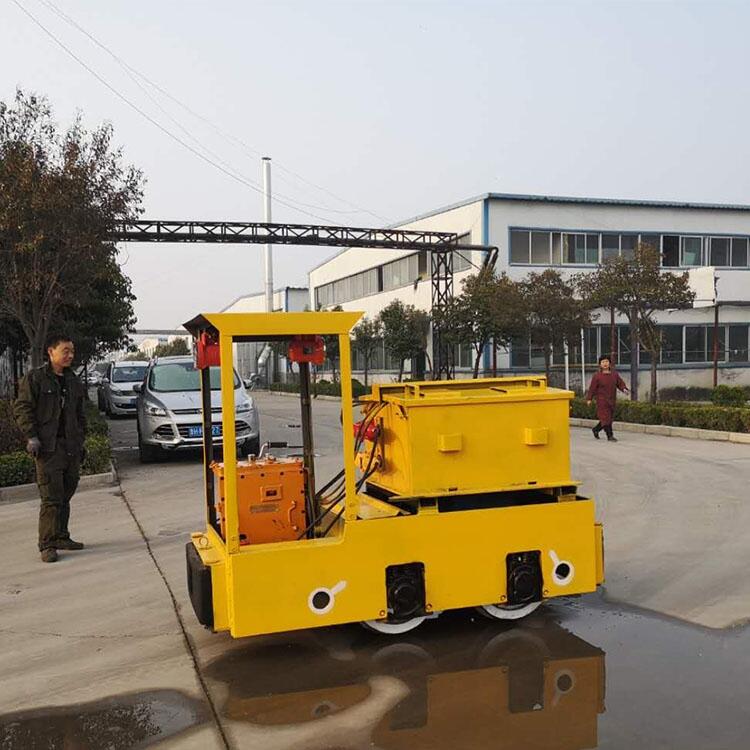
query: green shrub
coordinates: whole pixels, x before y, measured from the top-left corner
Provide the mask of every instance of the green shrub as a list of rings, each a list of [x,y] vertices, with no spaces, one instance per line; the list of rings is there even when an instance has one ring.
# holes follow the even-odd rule
[[[12,401],[8,400],[0,400],[0,454],[10,453],[24,449],[26,441],[22,433],[16,424],[13,416]]]
[[[747,397],[744,389],[738,386],[718,385],[713,391],[711,395],[711,400],[714,405],[718,406],[741,407],[744,405]]]
[[[32,457],[24,451],[16,451],[0,455],[0,487],[5,487],[29,483],[35,481],[35,463]]]
[[[712,430],[750,433],[750,409],[745,408],[673,403],[663,403],[655,404],[618,400],[615,410],[615,421],[642,424],[656,424]],[[583,399],[574,399],[571,403],[571,416],[579,418],[596,418],[595,404],[587,405]]]
[[[85,399],[84,404],[84,413],[86,418],[88,435],[108,435],[108,424],[105,418],[99,411],[95,403]]]
[[[673,401],[677,402],[692,401],[711,401],[712,388],[689,386],[675,386],[661,389],[658,393],[660,401]]]
[[[96,474],[105,472],[110,469],[111,457],[111,445],[108,437],[103,435],[88,435],[85,441],[86,456],[81,467],[81,473],[85,475]]]

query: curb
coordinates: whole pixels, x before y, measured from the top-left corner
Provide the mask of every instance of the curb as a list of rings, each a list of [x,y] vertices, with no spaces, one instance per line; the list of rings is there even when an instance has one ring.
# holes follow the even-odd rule
[[[742,433],[723,431],[706,430],[702,429],[664,425],[650,425],[617,421],[615,424],[618,431],[658,435],[668,437],[677,437],[697,440],[720,441],[743,444],[750,444],[750,433]],[[570,425],[574,427],[594,427],[597,423],[597,419],[571,418]]]
[[[36,483],[25,484],[7,487],[0,487],[0,503],[5,502],[14,502],[34,499],[38,499],[39,495],[38,487]],[[78,485],[78,491],[93,488],[105,486],[111,486],[117,484],[119,480],[114,464],[110,461],[110,471],[97,474],[81,476]]]
[[[270,391],[266,392],[271,396],[278,396],[295,398],[299,398],[300,393],[292,392]],[[341,401],[341,397],[324,395],[320,395],[316,396],[311,396],[313,401],[319,400],[326,401]]]

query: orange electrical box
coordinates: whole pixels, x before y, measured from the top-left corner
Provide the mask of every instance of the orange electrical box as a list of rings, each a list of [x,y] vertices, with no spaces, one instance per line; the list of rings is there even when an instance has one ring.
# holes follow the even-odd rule
[[[296,540],[307,527],[305,505],[305,477],[302,459],[294,458],[277,459],[270,457],[254,461],[241,461],[237,463],[237,491],[240,545]],[[225,492],[223,463],[215,462],[210,465],[214,475],[214,491],[222,536],[226,541],[226,521],[224,507]]]

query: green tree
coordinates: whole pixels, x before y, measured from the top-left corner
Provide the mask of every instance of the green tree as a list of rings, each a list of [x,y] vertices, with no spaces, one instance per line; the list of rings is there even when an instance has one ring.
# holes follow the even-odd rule
[[[527,315],[525,322],[526,331],[533,345],[543,348],[546,374],[549,378],[553,347],[567,344],[571,344],[579,339],[581,329],[591,323],[591,315],[584,302],[578,298],[575,281],[566,281],[559,272],[553,269],[548,269],[540,273],[530,273],[521,284]]]
[[[110,274],[117,248],[108,238],[117,221],[135,218],[140,212],[143,178],[137,169],[123,165],[122,151],[112,146],[112,126],[104,125],[90,133],[85,130],[79,116],[67,131],[59,133],[46,100],[19,90],[12,104],[0,103],[0,313],[18,322],[28,342],[33,365],[42,364],[45,339],[52,324],[63,316],[64,308],[78,300],[87,301],[95,291],[95,283]]]
[[[474,351],[473,377],[478,378],[480,360],[486,346],[492,341],[498,346],[507,346],[513,337],[524,331],[526,316],[526,305],[521,285],[508,278],[506,274],[495,276],[491,269],[483,269],[478,273],[470,276],[462,282],[461,294],[451,300],[444,308],[434,312],[434,323],[441,326],[448,345],[455,346],[470,343]]]
[[[375,353],[382,342],[382,326],[379,318],[371,319],[364,316],[352,331],[352,342],[353,350],[357,352],[362,356],[364,367],[364,385],[368,387],[368,376],[371,363]]]
[[[399,362],[398,382],[402,380],[405,360],[414,358],[422,354],[426,356],[430,325],[430,316],[425,312],[417,309],[412,305],[406,305],[399,300],[394,300],[380,312],[378,317],[382,330],[385,349]]]
[[[133,331],[136,321],[133,306],[135,298],[131,290],[131,281],[123,274],[114,257],[102,258],[100,273],[91,281],[91,294],[82,300],[66,300],[60,309],[53,324],[70,334],[76,346],[76,361],[86,365],[92,361],[97,361],[109,352],[127,348],[131,342],[128,333]]]
[[[655,404],[657,399],[657,369],[662,347],[662,332],[655,319],[655,315],[659,310],[679,309],[691,306],[695,296],[689,285],[688,272],[681,274],[662,270],[660,252],[649,244],[640,243],[632,258],[619,257],[608,260],[594,273],[579,276],[577,280],[578,289],[590,307],[607,307],[614,308],[629,320],[631,336],[631,400],[638,400],[638,343],[649,353],[651,361],[650,368],[651,382],[650,401]]]
[[[154,351],[154,356],[163,357],[189,355],[191,352],[184,338],[176,338],[171,342],[158,345]]]

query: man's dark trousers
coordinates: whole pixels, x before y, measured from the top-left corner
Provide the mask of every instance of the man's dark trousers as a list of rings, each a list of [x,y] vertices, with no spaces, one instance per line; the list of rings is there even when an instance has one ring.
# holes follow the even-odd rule
[[[39,550],[55,546],[56,541],[70,539],[68,527],[70,512],[70,501],[78,486],[80,470],[80,456],[77,452],[71,456],[68,452],[66,442],[64,438],[58,436],[54,453],[41,455],[36,461],[38,486],[40,491],[41,501],[39,520]]]

